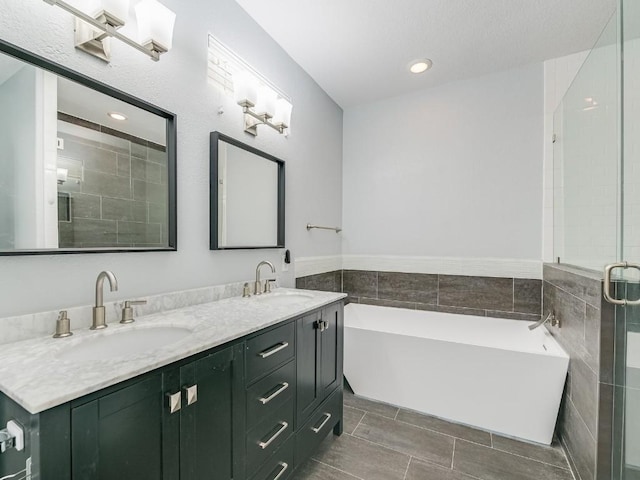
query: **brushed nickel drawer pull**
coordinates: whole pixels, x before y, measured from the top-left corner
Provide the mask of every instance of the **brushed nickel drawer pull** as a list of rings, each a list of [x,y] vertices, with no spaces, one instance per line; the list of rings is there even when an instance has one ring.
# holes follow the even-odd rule
[[[277,475],[272,479],[274,480],[279,480],[280,478],[285,472],[288,469],[289,465],[285,462],[279,462],[278,464],[281,468],[281,469]]]
[[[169,412],[171,414],[175,413],[181,409],[181,400],[182,396],[181,392],[176,392],[178,393],[171,394],[167,393]]]
[[[279,423],[281,426],[278,430],[268,441],[264,442],[259,442],[258,445],[259,445],[261,449],[265,449],[279,436],[288,428],[288,423],[284,421]]]
[[[280,388],[279,388],[269,396],[259,398],[259,401],[264,405],[268,403],[279,395],[286,390],[289,386],[288,382],[282,382]]]
[[[325,417],[326,417],[319,427],[312,427],[312,429],[316,434],[320,432],[320,431],[326,424],[330,419],[331,418],[331,414],[329,413],[324,413]]]
[[[258,355],[263,358],[266,358],[288,347],[290,343],[286,342],[283,342],[269,349],[259,353]]]
[[[184,387],[184,390],[186,394],[187,403],[187,407],[197,402],[198,398],[198,388],[197,384],[189,387]]]

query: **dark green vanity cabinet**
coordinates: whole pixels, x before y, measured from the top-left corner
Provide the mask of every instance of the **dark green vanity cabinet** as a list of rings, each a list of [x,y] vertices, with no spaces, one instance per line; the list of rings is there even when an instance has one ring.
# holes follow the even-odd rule
[[[297,424],[303,424],[315,410],[342,381],[342,358],[343,309],[341,304],[333,304],[321,310],[307,315],[298,320],[297,340]]]
[[[71,408],[71,473],[73,479],[108,479],[191,480],[211,478],[231,479],[242,478],[241,435],[235,433],[243,430],[244,410],[242,377],[243,357],[242,345],[228,347],[181,366],[167,369],[125,388]]]
[[[30,457],[33,465],[32,480],[50,480],[287,480],[332,429],[340,435],[342,427],[342,363],[343,307],[340,301],[305,315],[267,328],[242,338],[31,416],[0,393],[0,423],[14,418],[26,427],[26,448],[24,452],[9,451],[0,455],[0,472],[12,473]]]
[[[342,302],[330,305],[319,311],[305,316],[298,320],[297,337],[297,401],[296,424],[296,464],[307,458],[333,428],[335,434],[340,435],[343,429],[343,392],[342,388],[343,378],[343,334],[344,330],[343,307]]]

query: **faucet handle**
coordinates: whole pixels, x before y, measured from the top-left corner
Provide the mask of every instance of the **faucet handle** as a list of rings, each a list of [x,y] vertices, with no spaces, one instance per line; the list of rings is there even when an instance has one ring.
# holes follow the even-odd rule
[[[56,331],[52,338],[62,338],[67,337],[73,335],[70,329],[70,320],[67,315],[67,310],[63,310],[59,312],[59,316],[56,322]]]
[[[133,316],[133,310],[132,305],[143,305],[148,302],[145,300],[128,300],[124,302],[124,307],[122,310],[122,317],[120,323],[123,324],[133,323],[135,320]]]
[[[264,285],[264,293],[270,293],[271,291],[271,283],[275,283],[276,281],[276,279],[266,279]]]

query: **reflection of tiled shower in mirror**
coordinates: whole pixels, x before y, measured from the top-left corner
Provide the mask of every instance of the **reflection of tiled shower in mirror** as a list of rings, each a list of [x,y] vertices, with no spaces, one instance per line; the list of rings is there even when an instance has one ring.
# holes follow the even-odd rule
[[[58,222],[60,248],[141,247],[160,247],[167,244],[167,159],[165,146],[107,127],[60,112],[58,116]]]
[[[45,250],[55,251],[59,248],[75,251],[85,249],[172,249],[175,244],[175,223],[168,224],[174,217],[175,181],[175,119],[173,114],[100,84],[84,85],[82,79],[71,80],[76,73],[67,72],[70,78],[64,76],[64,67],[56,66],[62,73],[58,75],[33,65],[11,46],[0,42],[0,104],[3,108],[0,128],[0,255]]]

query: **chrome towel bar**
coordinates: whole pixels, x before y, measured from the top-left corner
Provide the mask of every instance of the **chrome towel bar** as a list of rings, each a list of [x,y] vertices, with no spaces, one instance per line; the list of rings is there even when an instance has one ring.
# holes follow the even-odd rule
[[[331,230],[335,231],[336,233],[340,233],[343,229],[339,227],[330,227],[307,224],[306,228],[308,231],[312,229],[316,229]]]

